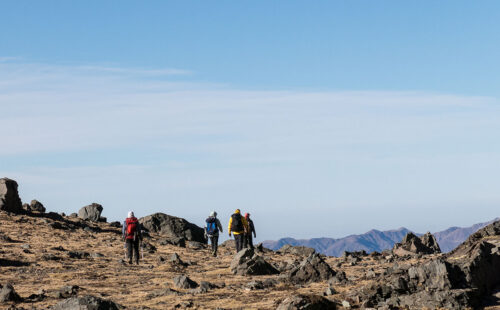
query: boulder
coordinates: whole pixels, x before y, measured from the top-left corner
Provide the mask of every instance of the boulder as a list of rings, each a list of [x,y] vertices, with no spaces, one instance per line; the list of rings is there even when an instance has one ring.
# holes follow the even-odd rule
[[[198,287],[198,284],[185,275],[180,275],[175,277],[174,277],[173,281],[175,287],[183,289],[192,289]]]
[[[55,305],[52,309],[55,310],[116,310],[124,308],[111,301],[88,295],[89,296],[78,297],[74,297],[66,299],[62,301]]]
[[[96,203],[92,203],[92,204],[81,208],[78,213],[78,217],[84,220],[87,220],[95,222],[99,222],[103,209],[102,205]]]
[[[18,302],[22,300],[20,296],[16,293],[12,285],[10,284],[6,284],[4,285],[0,285],[0,302],[10,302],[10,301],[14,302]]]
[[[315,295],[304,295],[300,294],[298,295],[294,295],[289,297],[285,299],[278,305],[277,310],[319,310],[336,309],[336,304],[333,302],[321,296]]]
[[[44,213],[46,212],[46,208],[44,207],[42,203],[36,200],[32,200],[29,206],[30,206],[30,211],[34,211],[42,213]]]
[[[23,213],[22,203],[18,193],[18,185],[16,181],[6,178],[0,178],[0,210],[16,213]]]
[[[161,213],[156,213],[139,219],[139,221],[147,231],[157,233],[171,239],[183,238],[188,241],[196,241],[202,243],[206,243],[204,236],[204,229],[181,218],[176,217]]]
[[[236,254],[233,259],[231,263],[230,268],[233,274],[242,275],[265,275],[278,274],[279,272],[276,268],[267,262],[260,256],[254,254],[254,250],[249,248],[245,248]]]
[[[327,280],[333,277],[336,273],[323,259],[318,253],[314,253],[309,256],[302,261],[299,266],[293,269],[289,272],[287,276],[288,280],[294,283],[301,284],[323,281]]]
[[[186,247],[186,239],[182,237],[176,237],[172,238],[164,238],[159,241],[159,244],[162,245],[172,245],[180,247]]]
[[[277,251],[278,253],[283,254],[291,254],[301,256],[309,256],[314,253],[316,252],[315,249],[303,246],[292,246],[288,244],[286,244]]]
[[[441,252],[438,244],[435,238],[432,234],[428,233],[421,237],[419,237],[414,234],[409,232],[403,239],[400,243],[395,244],[392,251],[395,255],[399,256],[403,256],[419,254],[436,254]]]

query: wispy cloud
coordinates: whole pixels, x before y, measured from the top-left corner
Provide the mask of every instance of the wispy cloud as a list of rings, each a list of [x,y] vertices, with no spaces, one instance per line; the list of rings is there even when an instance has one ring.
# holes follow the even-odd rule
[[[340,211],[350,205],[355,213],[371,205],[398,205],[410,202],[424,204],[433,201],[444,201],[453,194],[464,202],[480,195],[494,201],[499,195],[490,195],[490,187],[483,184],[486,180],[498,186],[493,177],[499,174],[500,149],[494,141],[498,140],[500,108],[497,98],[421,92],[358,91],[324,92],[274,91],[248,91],[215,84],[190,83],[176,78],[189,73],[182,70],[153,70],[92,66],[59,66],[17,63],[0,63],[0,122],[2,129],[0,156],[0,174],[13,174],[28,183],[27,193],[36,185],[47,193],[46,200],[62,206],[59,188],[63,188],[67,199],[79,197],[82,203],[93,191],[96,200],[116,204],[116,210],[130,202],[141,204],[138,193],[148,193],[148,204],[152,210],[165,193],[172,197],[171,204],[178,206],[174,214],[183,215],[191,206],[207,204],[230,210],[234,202],[244,196],[246,206],[256,208],[256,212],[282,212],[291,206],[303,211],[309,208]],[[38,166],[34,165],[42,156],[46,159]],[[106,164],[99,161],[104,157],[112,159]],[[436,191],[439,182],[448,184]],[[57,162],[61,159],[67,160],[63,167]],[[96,159],[82,158],[95,153]],[[122,199],[119,192],[131,193]]]

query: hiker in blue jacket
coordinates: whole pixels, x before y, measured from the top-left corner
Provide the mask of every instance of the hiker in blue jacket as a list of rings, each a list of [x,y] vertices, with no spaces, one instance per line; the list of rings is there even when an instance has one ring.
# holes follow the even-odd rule
[[[219,220],[216,216],[217,216],[217,212],[213,211],[212,211],[210,215],[206,220],[205,234],[210,240],[212,247],[212,254],[215,258],[217,255],[219,232],[223,232],[222,226]]]

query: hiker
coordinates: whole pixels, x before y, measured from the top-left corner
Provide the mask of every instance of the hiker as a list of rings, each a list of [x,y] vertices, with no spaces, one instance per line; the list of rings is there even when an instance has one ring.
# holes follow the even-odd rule
[[[127,252],[127,256],[130,264],[132,264],[132,259],[135,255],[135,263],[139,265],[139,244],[142,240],[142,236],[140,226],[138,220],[134,215],[134,211],[129,211],[126,219],[123,224],[122,234],[124,239]]]
[[[238,252],[243,249],[243,240],[244,236],[247,231],[247,229],[248,225],[246,220],[241,214],[240,210],[236,209],[234,214],[232,214],[228,225],[229,237],[231,237],[231,232],[233,233],[235,241],[236,249],[237,253]]]
[[[243,247],[245,248],[249,248],[254,249],[252,235],[253,232],[253,237],[256,238],[256,233],[255,228],[253,222],[250,218],[250,214],[246,212],[245,217],[245,218],[248,224],[248,228],[244,238],[244,243]]]
[[[217,217],[217,212],[213,211],[212,211],[206,221],[205,235],[209,237],[212,247],[212,254],[215,258],[217,256],[218,242],[219,234],[219,230],[222,234],[223,231],[222,226],[218,218]]]

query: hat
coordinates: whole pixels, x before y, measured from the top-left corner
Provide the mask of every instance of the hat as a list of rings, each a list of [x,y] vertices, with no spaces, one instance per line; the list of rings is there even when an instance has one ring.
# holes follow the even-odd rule
[[[217,216],[217,212],[216,211],[212,211],[210,214],[210,217],[216,217]]]
[[[249,213],[245,213],[245,218],[247,218],[248,219],[250,215]]]
[[[240,214],[240,209],[236,209],[235,212],[236,214]]]
[[[126,217],[130,218],[134,217],[134,212],[133,211],[129,211],[128,214],[128,216]]]

